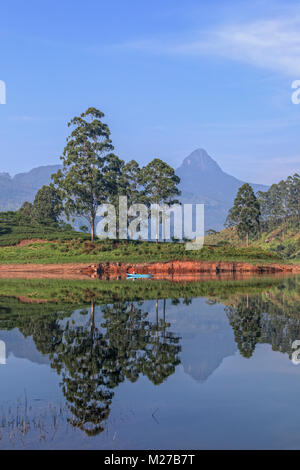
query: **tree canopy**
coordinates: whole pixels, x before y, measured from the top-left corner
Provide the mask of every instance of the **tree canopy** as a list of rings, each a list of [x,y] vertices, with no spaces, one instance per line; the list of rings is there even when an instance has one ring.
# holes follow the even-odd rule
[[[64,208],[67,218],[71,216],[79,216],[87,219],[91,228],[91,239],[94,239],[95,220],[97,209],[100,204],[109,202],[112,196],[118,193],[117,184],[121,170],[122,162],[117,156],[112,153],[114,148],[111,141],[109,127],[101,121],[105,114],[95,108],[89,108],[78,117],[74,117],[67,125],[74,128],[67,140],[61,159],[64,167],[51,177],[61,193],[64,201]]]
[[[230,209],[225,223],[229,226],[236,226],[239,237],[246,237],[246,244],[248,247],[248,241],[249,235],[254,235],[258,233],[260,225],[260,206],[252,188],[247,182],[239,188],[239,189],[232,208]]]

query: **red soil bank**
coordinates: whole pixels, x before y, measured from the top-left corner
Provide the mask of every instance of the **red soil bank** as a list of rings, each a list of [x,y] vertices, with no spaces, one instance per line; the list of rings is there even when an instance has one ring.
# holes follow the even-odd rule
[[[152,273],[153,275],[160,274],[177,275],[201,273],[212,273],[216,274],[223,273],[246,273],[261,274],[284,273],[300,273],[300,265],[268,264],[254,265],[250,263],[237,262],[191,261],[170,261],[172,262],[146,263],[100,263],[98,269],[98,273],[104,275],[120,275],[125,274],[128,272],[133,272],[141,274],[147,274]]]
[[[127,272],[133,272],[141,274],[145,274],[152,273],[155,279],[166,279],[176,281],[187,281],[211,279],[245,279],[254,275],[261,274],[300,274],[300,265],[266,264],[254,265],[250,263],[234,262],[185,261],[173,261],[162,263],[102,263],[98,264],[76,263],[54,264],[14,264],[0,265],[0,278],[12,278],[35,279],[40,278],[51,279],[85,279],[89,278],[116,279],[125,279]]]

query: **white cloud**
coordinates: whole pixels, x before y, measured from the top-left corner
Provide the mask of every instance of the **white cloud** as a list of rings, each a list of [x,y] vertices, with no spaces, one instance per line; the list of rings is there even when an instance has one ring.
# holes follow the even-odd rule
[[[174,38],[162,38],[158,40],[146,40],[129,42],[121,45],[121,47],[155,53],[163,53],[181,55],[217,55],[231,59],[240,61],[264,68],[281,72],[293,77],[300,77],[300,15],[291,18],[262,20],[246,23],[222,26],[214,30],[203,32],[195,32],[192,38],[179,40]]]

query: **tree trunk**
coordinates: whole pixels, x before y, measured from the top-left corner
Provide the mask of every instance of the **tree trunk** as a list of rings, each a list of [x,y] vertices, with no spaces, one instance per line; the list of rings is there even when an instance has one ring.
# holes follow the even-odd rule
[[[247,231],[246,236],[246,247],[248,247],[249,243],[249,235]]]
[[[159,215],[158,204],[157,207],[156,222],[156,243],[158,243],[159,233]]]
[[[95,224],[95,220],[93,216],[91,218],[91,241],[94,241]]]
[[[91,331],[95,330],[94,329],[95,323],[95,305],[94,301],[91,301]]]
[[[158,308],[158,299],[156,299],[156,337],[158,337],[158,329],[159,323]]]
[[[91,354],[91,358],[93,355],[94,339],[95,321],[95,305],[93,300],[91,303],[91,316],[90,320],[91,336],[92,341],[91,342],[91,348],[90,352]]]
[[[166,299],[163,299],[163,334],[165,340],[166,326]]]

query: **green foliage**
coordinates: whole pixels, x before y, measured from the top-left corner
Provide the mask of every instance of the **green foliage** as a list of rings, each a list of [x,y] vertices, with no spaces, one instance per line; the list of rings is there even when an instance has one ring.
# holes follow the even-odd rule
[[[32,217],[34,221],[38,224],[43,224],[47,225],[57,223],[60,216],[63,210],[62,200],[59,193],[52,184],[48,186],[44,185],[37,193],[34,200],[32,207]]]
[[[281,180],[278,184],[274,184],[265,192],[259,192],[258,197],[261,209],[261,217],[263,230],[269,231],[273,229],[284,221],[288,221],[291,225],[296,222],[299,224],[300,220],[300,177],[297,173],[292,176],[290,176],[285,180]]]
[[[33,204],[26,201],[25,201],[21,208],[16,212],[14,217],[11,221],[11,223],[14,219],[15,223],[17,220],[19,223],[32,224],[34,225],[33,210]]]
[[[37,192],[33,203],[25,202],[19,210],[15,212],[15,215],[10,219],[21,224],[29,224],[33,226],[44,225],[57,225],[61,214],[63,210],[63,204],[59,193],[51,183],[49,186],[45,185]]]
[[[41,239],[46,241],[63,240],[67,240],[76,238],[81,239],[88,239],[87,235],[81,232],[74,231],[70,225],[62,223],[58,226],[54,224],[50,225],[40,225],[27,222],[18,212],[0,212],[0,247],[11,247],[19,243],[24,240]],[[1,250],[0,252],[0,259],[1,257]]]
[[[180,192],[177,187],[180,182],[180,178],[175,173],[174,169],[160,159],[154,158],[142,171],[142,180],[146,197],[149,202],[158,204],[162,203],[171,204],[179,201],[172,199],[176,196],[180,195]]]
[[[159,205],[162,203],[170,205],[179,202],[173,197],[181,194],[177,187],[180,182],[180,178],[175,173],[174,169],[160,159],[154,158],[142,171],[142,180],[145,196],[148,204],[155,204]],[[159,210],[153,211],[156,218],[156,240],[158,243],[159,233]],[[165,219],[166,215],[164,210],[162,216],[163,235],[165,231]]]
[[[248,245],[248,235],[255,235],[258,233],[260,225],[260,206],[251,186],[247,182],[239,188],[239,189],[232,208],[230,210],[226,222],[227,226],[236,226],[237,231],[240,237],[246,237],[246,245]]]
[[[137,203],[146,203],[147,201],[145,196],[145,192],[143,186],[143,169],[140,168],[138,163],[134,160],[131,160],[123,166],[118,185],[118,195],[122,196],[127,196],[127,200],[128,206]]]
[[[67,217],[74,216],[80,216],[87,219],[91,227],[91,238],[94,239],[94,227],[97,209],[100,204],[109,202],[111,198],[118,193],[118,180],[123,162],[112,153],[113,149],[108,126],[101,121],[105,114],[95,108],[89,108],[78,117],[74,117],[68,124],[73,130],[67,140],[67,144],[61,158],[64,167],[51,177],[64,199],[64,207]]]

